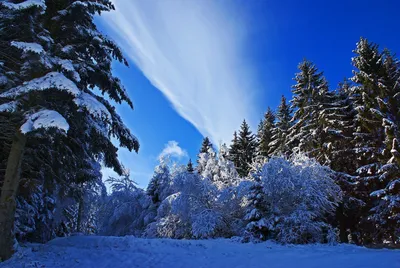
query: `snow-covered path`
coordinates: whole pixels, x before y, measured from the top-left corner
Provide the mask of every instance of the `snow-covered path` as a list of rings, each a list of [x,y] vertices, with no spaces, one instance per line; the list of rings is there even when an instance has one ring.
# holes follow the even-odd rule
[[[185,241],[161,239],[140,239],[132,237],[107,237],[85,236],[75,236],[67,238],[58,238],[45,245],[31,244],[21,250],[10,260],[0,265],[0,267],[93,267],[109,267],[113,268],[122,267],[168,268],[191,267],[202,267],[206,268],[219,267],[238,267],[249,268],[256,267],[281,268],[286,267],[329,268],[333,267],[342,268],[357,267],[368,268],[390,267],[395,268],[400,267],[400,250],[375,250],[347,245],[334,246],[320,245],[294,246],[283,246],[270,243],[250,244],[244,244],[228,240],[205,240],[199,241],[189,240]]]

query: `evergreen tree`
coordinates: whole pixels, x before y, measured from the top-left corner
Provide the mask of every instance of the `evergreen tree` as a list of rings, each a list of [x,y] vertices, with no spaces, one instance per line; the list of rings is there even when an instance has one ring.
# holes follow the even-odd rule
[[[256,148],[257,144],[255,135],[251,131],[249,126],[245,120],[244,120],[241,126],[237,140],[237,150],[238,162],[236,163],[233,161],[236,165],[237,171],[241,177],[247,176],[254,158],[255,158],[256,154]]]
[[[391,221],[392,217],[385,208],[385,206],[397,207],[393,203],[384,201],[392,198],[388,190],[396,179],[396,165],[393,161],[393,153],[398,137],[398,127],[400,122],[399,111],[399,63],[387,50],[380,52],[378,46],[361,37],[354,52],[356,56],[352,60],[355,70],[352,80],[355,84],[349,91],[349,95],[354,104],[356,112],[354,137],[352,143],[354,149],[357,169],[355,173],[359,189],[356,194],[365,204],[359,224],[360,234],[360,242],[364,244],[369,243],[381,243],[386,240],[393,241],[397,239],[392,227],[399,228],[399,223]]]
[[[276,122],[272,131],[272,136],[271,141],[269,145],[269,155],[279,155],[290,156],[291,151],[288,145],[288,138],[289,130],[292,126],[291,119],[292,119],[290,106],[286,103],[286,98],[282,95],[280,104],[278,107],[276,115],[277,122]]]
[[[200,156],[203,153],[208,153],[211,148],[213,151],[213,146],[208,137],[205,137],[202,142],[202,143],[199,154],[198,155],[197,163],[199,164]],[[197,169],[200,174],[203,170],[201,165],[198,165],[197,168]]]
[[[191,159],[189,159],[189,161],[187,165],[187,171],[191,173],[195,172],[194,171],[193,165]]]
[[[270,107],[268,107],[267,111],[264,116],[264,117],[259,126],[258,132],[257,134],[258,146],[257,150],[259,155],[264,157],[267,158],[271,155],[269,155],[270,149],[270,144],[272,140],[274,124],[275,124],[275,115],[273,111],[272,111]]]
[[[12,231],[14,220],[16,195],[20,180],[21,168],[25,165],[22,161],[22,155],[38,135],[64,136],[67,144],[58,159],[62,164],[69,154],[83,154],[82,160],[69,162],[68,168],[71,172],[74,163],[82,168],[72,174],[62,174],[62,183],[81,182],[84,174],[90,173],[90,163],[93,159],[102,162],[108,167],[112,167],[118,173],[122,173],[122,168],[117,158],[117,148],[111,143],[111,135],[120,140],[120,145],[131,150],[138,150],[138,142],[124,125],[112,106],[104,98],[95,95],[92,91],[95,87],[117,102],[124,101],[132,105],[118,78],[113,77],[111,73],[111,61],[115,59],[126,63],[118,47],[98,31],[93,21],[94,14],[113,9],[111,2],[107,0],[97,1],[60,1],[36,1],[26,5],[27,1],[12,1],[2,2],[0,6],[1,17],[0,23],[8,25],[14,20],[14,30],[25,30],[25,35],[8,35],[2,44],[15,58],[23,59],[24,63],[20,64],[5,54],[0,55],[2,80],[4,84],[0,93],[0,111],[12,118],[19,118],[14,131],[3,184],[0,203],[0,231],[2,238],[0,248],[0,254],[3,259],[10,257],[12,251],[13,237]],[[79,170],[89,170],[82,174]]]
[[[200,148],[200,153],[207,153],[211,147],[212,149],[213,147],[213,146],[211,142],[208,137],[205,137],[202,142],[201,149]]]
[[[260,179],[258,178],[251,187],[248,196],[248,200],[249,204],[247,209],[247,213],[244,219],[247,222],[244,239],[246,242],[254,239],[262,241],[268,239],[269,230],[265,225],[265,221],[264,217],[268,214],[268,206],[264,199],[264,193],[262,185]]]
[[[295,111],[293,118],[294,125],[290,128],[290,137],[289,142],[297,151],[306,152],[312,155],[317,150],[319,143],[318,138],[321,137],[322,128],[320,115],[322,110],[322,104],[325,100],[328,89],[328,83],[323,75],[312,62],[305,60],[298,65],[300,72],[296,74],[295,80],[297,83],[293,87],[292,93],[293,91],[292,107]]]
[[[299,66],[300,72],[296,74],[295,79],[297,83],[293,88],[293,94],[292,107],[295,111],[293,119],[294,125],[290,128],[289,142],[294,148],[295,151],[300,151],[306,153],[310,156],[316,158],[321,164],[329,164],[328,152],[330,144],[329,135],[326,134],[327,132],[334,133],[334,130],[330,128],[329,117],[328,119],[329,111],[334,106],[335,94],[329,91],[327,82],[322,72],[319,72],[316,66],[310,61],[304,60]]]
[[[354,152],[352,147],[350,146],[355,128],[355,112],[352,101],[349,97],[350,83],[346,80],[342,83],[340,83],[337,91],[330,95],[330,106],[325,111],[327,120],[326,123],[325,136],[326,144],[324,152],[326,153],[325,157],[327,164],[336,171],[343,172],[347,174],[352,174],[354,172],[356,164],[354,160]]]

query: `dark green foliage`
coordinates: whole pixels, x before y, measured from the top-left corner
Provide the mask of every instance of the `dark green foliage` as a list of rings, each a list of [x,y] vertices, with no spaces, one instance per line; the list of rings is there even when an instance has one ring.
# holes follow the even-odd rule
[[[264,116],[263,120],[260,123],[257,135],[258,143],[258,148],[257,150],[259,155],[267,158],[271,155],[269,155],[270,149],[270,144],[272,140],[273,133],[273,129],[275,124],[275,115],[273,111],[272,111],[270,107],[268,107],[267,111]]]
[[[251,131],[249,126],[245,120],[244,120],[239,131],[236,144],[233,141],[231,149],[233,151],[232,158],[235,165],[237,169],[238,174],[242,177],[247,176],[254,158],[256,155],[256,148],[257,144],[255,135]],[[238,152],[235,154],[235,150]]]
[[[272,131],[272,136],[271,141],[269,145],[269,155],[280,155],[289,156],[291,152],[288,142],[289,129],[291,128],[292,124],[291,108],[287,103],[286,98],[282,95],[280,104],[277,109],[276,118],[277,120],[274,127]]]
[[[55,129],[41,130],[28,134],[24,159],[22,163],[22,172],[17,211],[20,220],[17,224],[19,236],[37,241],[44,242],[53,237],[55,233],[66,234],[71,230],[68,226],[74,226],[79,230],[83,230],[79,224],[71,224],[69,217],[59,216],[64,212],[75,210],[69,205],[64,207],[63,203],[81,202],[93,188],[101,176],[99,162],[120,174],[124,171],[118,159],[117,148],[111,141],[112,136],[119,141],[120,146],[137,152],[140,144],[124,124],[112,105],[104,98],[96,95],[98,90],[117,103],[125,102],[132,107],[132,103],[119,79],[112,75],[111,64],[113,60],[127,64],[118,47],[110,40],[99,32],[93,20],[95,15],[114,8],[109,0],[85,1],[62,0],[58,1],[47,1],[44,10],[36,6],[14,10],[0,5],[0,72],[0,94],[33,79],[42,77],[51,72],[61,73],[76,85],[78,89],[103,105],[111,117],[93,115],[87,108],[77,106],[73,95],[55,88],[44,91],[31,91],[23,94],[0,99],[0,105],[12,101],[17,101],[16,109],[4,112],[0,117],[13,119],[4,121],[4,127],[1,133],[0,147],[8,151],[10,139],[25,120],[22,114],[28,114],[45,109],[57,111],[68,121],[69,129],[67,133]],[[35,43],[41,46],[44,51],[40,53],[25,51],[12,45],[12,41]],[[32,211],[33,220],[23,217],[29,207],[35,208],[35,215]],[[0,160],[3,167],[8,153],[2,154]],[[68,63],[75,71],[63,66]],[[43,202],[39,200],[57,200],[53,202]],[[79,205],[80,215],[84,206]],[[56,219],[52,213],[58,212]],[[1,172],[0,181],[4,178]]]
[[[192,162],[190,158],[189,161],[187,165],[187,171],[191,173],[195,172],[194,171],[193,163]]]
[[[205,137],[202,142],[201,148],[199,153],[208,153],[208,152],[210,148],[213,149],[213,146],[211,142],[208,137]]]
[[[307,152],[311,156],[316,157],[320,152],[324,145],[323,136],[326,121],[326,117],[323,111],[327,107],[329,95],[327,82],[322,72],[319,72],[316,66],[312,62],[305,60],[298,65],[300,72],[296,74],[295,80],[297,83],[293,87],[292,109],[295,110],[294,115],[292,120],[294,124],[290,129],[289,139],[289,143],[295,151]]]

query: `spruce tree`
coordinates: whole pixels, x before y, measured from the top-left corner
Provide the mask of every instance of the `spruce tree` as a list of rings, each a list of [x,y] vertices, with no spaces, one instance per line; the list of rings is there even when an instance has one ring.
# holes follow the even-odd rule
[[[236,166],[238,174],[242,177],[247,176],[254,158],[255,158],[256,154],[256,148],[257,144],[255,135],[251,131],[249,126],[245,120],[244,120],[241,126],[237,140],[238,162]]]
[[[191,173],[195,172],[194,171],[193,164],[190,158],[189,161],[187,165],[187,171]]]
[[[264,116],[264,117],[259,126],[258,132],[257,134],[258,146],[257,151],[259,155],[264,157],[267,158],[271,155],[269,154],[270,150],[270,144],[272,140],[274,124],[275,124],[275,115],[273,111],[272,111],[270,107],[268,107],[267,111]]]
[[[197,163],[198,163],[197,167],[197,171],[200,173],[201,173],[203,172],[202,167],[203,169],[202,165],[199,165],[199,161],[201,157],[201,154],[208,153],[209,153],[210,149],[213,150],[213,146],[208,137],[205,137],[202,142],[202,144],[199,153],[197,157]]]
[[[236,168],[237,167],[239,166],[240,158],[238,143],[238,138],[237,133],[235,130],[231,144],[229,150],[229,160],[233,162]]]
[[[316,66],[308,60],[305,60],[299,64],[300,72],[296,74],[295,80],[297,83],[293,87],[293,94],[292,107],[295,111],[293,119],[294,124],[290,129],[289,140],[289,144],[294,147],[295,151],[303,152],[316,159],[323,164],[329,164],[329,158],[327,152],[329,148],[329,140],[327,132],[333,132],[329,126],[328,110],[332,108],[335,98],[334,94],[328,90],[328,84],[322,72],[319,72]]]
[[[211,142],[208,137],[205,137],[202,142],[201,148],[199,153],[207,153],[210,148],[213,148],[213,146]]]
[[[122,173],[122,168],[117,158],[117,148],[111,143],[111,136],[117,137],[121,146],[138,151],[138,142],[124,125],[112,106],[103,98],[94,94],[91,90],[96,87],[104,94],[117,102],[124,101],[132,105],[119,80],[111,75],[111,63],[113,59],[126,63],[118,47],[98,31],[93,21],[94,14],[113,9],[111,2],[107,0],[97,1],[60,1],[42,1],[28,2],[32,5],[24,5],[26,1],[15,3],[15,1],[2,2],[0,6],[1,17],[0,22],[3,25],[14,19],[15,29],[26,29],[27,35],[8,35],[2,44],[9,53],[22,60],[22,65],[6,54],[0,54],[2,82],[6,81],[0,93],[0,111],[11,117],[19,118],[12,140],[2,190],[0,204],[0,233],[2,237],[0,248],[0,258],[8,259],[12,253],[13,235],[12,230],[14,222],[15,200],[20,178],[23,153],[36,136],[53,136],[64,135],[73,155],[83,145],[82,151],[84,160],[75,162],[80,165],[85,161],[93,160],[103,162],[105,166],[114,168],[115,172]],[[65,184],[71,178],[74,182],[86,177],[73,172],[72,174],[62,174]],[[65,155],[60,155],[59,160],[66,158],[69,150],[64,150]],[[83,168],[90,172],[90,165]],[[17,19],[24,17],[28,20]]]
[[[400,202],[398,201],[400,196],[400,185],[399,181],[400,169],[400,148],[399,144],[400,136],[400,75],[400,62],[390,51],[385,49],[382,54],[384,73],[379,85],[381,91],[381,95],[375,99],[380,110],[372,110],[376,118],[381,120],[384,131],[384,146],[379,159],[382,165],[378,171],[379,179],[371,184],[373,192],[369,195],[372,197],[372,207],[368,218],[374,226],[379,226],[375,231],[373,239],[374,243],[380,243],[384,241],[390,241],[395,244],[400,242],[399,236],[400,232]]]
[[[285,96],[282,95],[280,104],[278,107],[276,115],[277,122],[276,122],[272,131],[272,136],[271,141],[269,145],[269,155],[280,155],[289,156],[291,152],[288,142],[289,129],[290,129],[292,125],[291,120],[292,119],[291,114],[291,109],[286,100]]]
[[[359,223],[361,234],[360,239],[361,243],[381,243],[386,240],[395,241],[396,235],[392,228],[394,224],[398,230],[399,222],[391,221],[392,217],[385,206],[397,207],[388,200],[393,200],[389,190],[396,179],[396,171],[397,165],[394,160],[393,156],[398,138],[398,127],[400,122],[399,111],[399,65],[397,59],[386,50],[381,53],[378,46],[361,37],[354,52],[356,55],[352,61],[355,68],[352,80],[355,85],[350,89],[349,94],[354,103],[356,113],[354,137],[352,143],[354,149],[357,169],[355,173],[360,189],[357,196],[364,202],[364,212]]]

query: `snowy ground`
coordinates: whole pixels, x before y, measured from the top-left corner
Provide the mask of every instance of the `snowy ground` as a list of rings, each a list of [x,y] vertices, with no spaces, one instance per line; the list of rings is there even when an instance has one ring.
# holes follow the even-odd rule
[[[148,268],[155,267],[159,268],[168,267],[203,267],[207,268],[218,267],[240,267],[249,268],[256,267],[281,268],[286,267],[329,268],[333,267],[344,268],[352,267],[373,268],[383,267],[388,268],[400,267],[400,250],[374,250],[348,245],[333,246],[321,245],[293,246],[283,246],[271,243],[250,244],[244,244],[230,240],[210,240],[196,241],[190,240],[186,241],[159,239],[139,239],[132,237],[107,237],[85,236],[75,236],[67,238],[58,238],[45,245],[30,244],[22,248],[11,260],[0,264],[0,268],[7,267],[105,267],[143,267]]]

